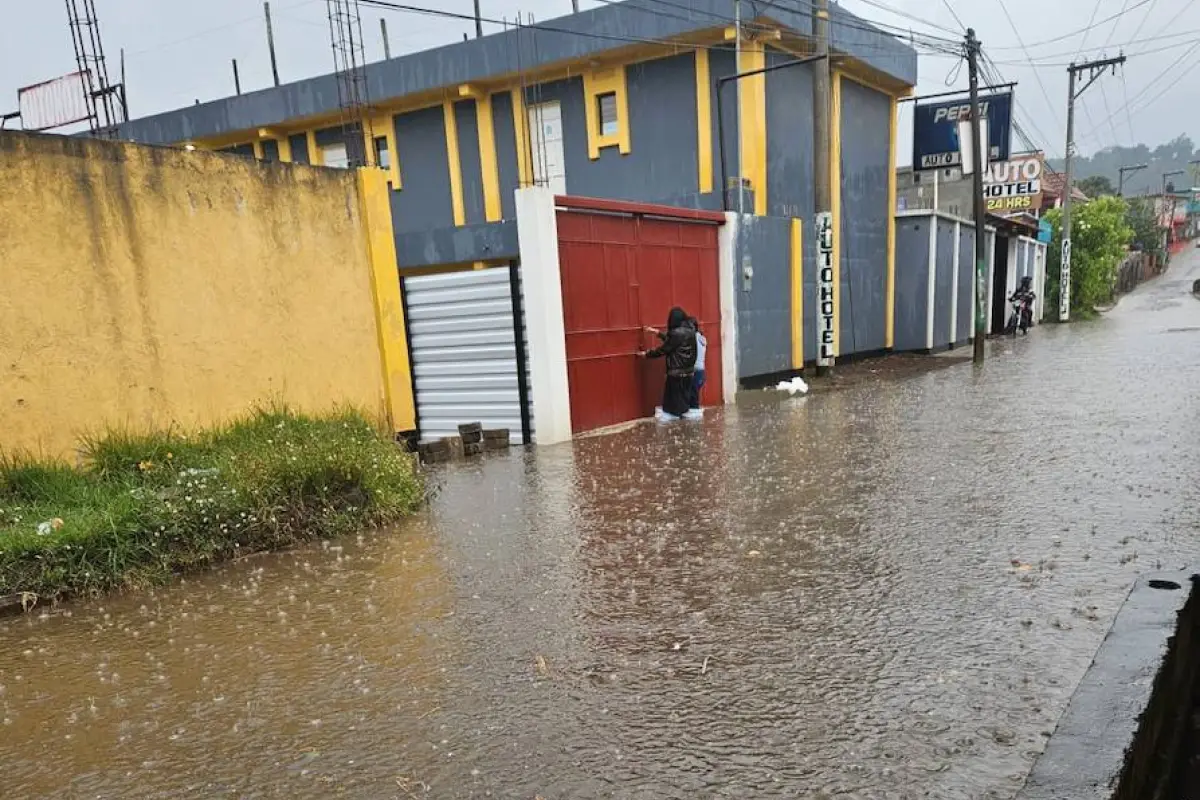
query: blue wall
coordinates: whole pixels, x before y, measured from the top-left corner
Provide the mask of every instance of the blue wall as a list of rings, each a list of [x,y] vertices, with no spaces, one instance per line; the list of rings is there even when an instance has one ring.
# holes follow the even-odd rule
[[[478,125],[476,104],[474,100],[466,100],[454,103],[465,218],[467,224],[478,224],[486,221],[484,208],[482,174],[478,140]]]
[[[886,347],[887,230],[892,211],[888,203],[891,98],[844,77],[842,81],[841,144],[841,209],[839,349],[841,355],[879,351]]]
[[[791,314],[790,219],[743,215],[740,229],[742,262],[748,257],[753,268],[753,278],[747,292],[739,266],[735,271],[735,296],[737,304],[738,328],[737,338],[739,379],[784,372],[791,369]]]
[[[403,190],[390,192],[394,227],[398,233],[453,226],[453,208],[449,183],[448,162],[443,111],[441,105],[395,116],[394,121]]]
[[[956,299],[958,308],[954,342],[955,345],[964,344],[972,337],[974,305],[973,300],[973,281],[975,269],[975,230],[972,224],[962,224],[961,228],[958,292]]]
[[[498,169],[503,219],[515,219],[515,203],[514,192],[519,186],[517,150],[512,98],[509,92],[492,94],[493,123]]]
[[[896,262],[893,349],[900,352],[925,350],[927,346],[929,227],[933,222],[930,216],[917,217],[901,217],[896,219]]]
[[[937,222],[936,247],[936,266],[934,304],[934,325],[933,348],[939,350],[949,346],[951,337],[951,322],[952,305],[956,299],[953,293],[953,265],[955,246],[955,223],[940,217]]]

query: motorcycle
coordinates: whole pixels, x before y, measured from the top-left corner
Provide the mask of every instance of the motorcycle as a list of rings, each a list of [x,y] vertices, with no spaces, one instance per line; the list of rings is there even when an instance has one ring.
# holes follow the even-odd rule
[[[1005,328],[1005,333],[1014,337],[1019,329],[1022,334],[1027,334],[1029,329],[1033,324],[1032,296],[1018,292],[1011,297],[1012,311]]]

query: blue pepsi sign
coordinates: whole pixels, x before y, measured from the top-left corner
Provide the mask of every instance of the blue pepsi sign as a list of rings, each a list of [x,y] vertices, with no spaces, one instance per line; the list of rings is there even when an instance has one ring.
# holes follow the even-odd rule
[[[961,99],[916,105],[914,111],[913,170],[927,170],[959,166],[961,162],[958,123],[970,119],[970,101]],[[1010,152],[1012,110],[1012,93],[1006,92],[979,96],[979,106],[982,117],[987,126],[987,136],[990,153],[989,162],[1009,160]]]

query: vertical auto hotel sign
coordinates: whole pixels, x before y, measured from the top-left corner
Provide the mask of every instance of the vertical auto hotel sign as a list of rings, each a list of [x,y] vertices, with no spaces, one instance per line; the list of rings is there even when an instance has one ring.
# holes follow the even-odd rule
[[[961,166],[962,162],[962,149],[959,136],[959,123],[970,119],[970,102],[960,98],[949,101],[917,104],[914,111],[913,168],[917,170],[929,170]],[[1010,155],[1012,100],[1011,92],[981,95],[979,99],[979,110],[986,127],[986,139],[989,151],[988,162],[1006,161]]]

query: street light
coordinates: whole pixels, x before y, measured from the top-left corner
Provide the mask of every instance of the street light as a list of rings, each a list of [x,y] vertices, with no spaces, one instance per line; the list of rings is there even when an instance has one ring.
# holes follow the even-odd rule
[[[1119,167],[1119,175],[1118,196],[1123,196],[1123,188],[1126,174],[1135,172],[1149,168],[1147,164],[1139,164],[1137,165],[1128,165]]]
[[[1164,172],[1162,176],[1162,187],[1161,196],[1166,197],[1168,178],[1177,175],[1186,174],[1186,170],[1182,169],[1175,170]]]

